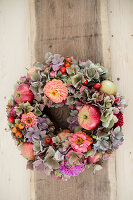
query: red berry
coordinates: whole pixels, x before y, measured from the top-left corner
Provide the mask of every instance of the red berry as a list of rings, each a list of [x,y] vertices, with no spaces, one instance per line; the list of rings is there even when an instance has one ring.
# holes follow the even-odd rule
[[[87,150],[91,150],[91,145],[89,145],[87,149]]]
[[[65,65],[66,69],[68,67],[70,67],[70,63],[66,63]]]
[[[90,142],[91,145],[93,142],[93,140],[89,135],[87,140]]]
[[[50,145],[53,146],[53,142],[51,140]]]
[[[99,89],[101,87],[100,83],[95,83],[93,86],[94,89]]]
[[[63,74],[64,73],[66,72],[66,68],[65,67],[61,67],[60,70]]]
[[[69,57],[65,59],[66,62],[70,62],[71,63],[72,62],[71,57],[70,59]]]
[[[14,121],[15,121],[13,117],[9,117],[8,120],[10,123],[14,123]]]
[[[63,63],[63,67],[65,67],[65,63]]]
[[[46,138],[45,140],[47,144],[50,144],[52,140],[50,139],[52,138]]]
[[[116,124],[115,122],[115,127],[119,126],[122,127],[124,123],[123,120],[123,114],[121,112],[117,114],[116,117],[118,118],[118,122]]]
[[[88,84],[88,80],[86,78],[85,81],[84,80],[83,85],[87,85]]]

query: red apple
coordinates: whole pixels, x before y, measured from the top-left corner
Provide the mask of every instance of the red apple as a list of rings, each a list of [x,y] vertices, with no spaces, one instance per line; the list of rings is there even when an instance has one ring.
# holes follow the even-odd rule
[[[63,130],[62,132],[58,133],[58,136],[61,140],[61,137],[65,136],[67,133],[71,133],[70,130]]]
[[[90,105],[89,104],[84,106],[80,109],[78,116],[78,121],[81,127],[82,127],[87,130],[92,130],[94,129],[99,125],[100,121],[100,114],[99,110],[96,106]]]
[[[95,154],[94,157],[89,156],[88,159],[89,162],[91,163],[95,163],[99,161],[101,159],[102,155],[101,153],[97,153],[99,154]]]
[[[35,157],[33,149],[33,144],[29,142],[25,142],[27,143],[23,143],[21,150],[21,153],[23,157],[29,160],[34,160],[35,158]]]
[[[18,104],[27,102],[27,100],[30,104],[31,103],[34,97],[33,93],[32,92],[29,88],[30,86],[24,83],[21,84],[17,86],[14,94],[14,98],[15,100]]]

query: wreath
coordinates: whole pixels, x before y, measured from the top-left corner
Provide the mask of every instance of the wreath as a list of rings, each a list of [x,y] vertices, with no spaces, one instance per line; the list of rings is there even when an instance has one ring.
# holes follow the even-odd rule
[[[110,80],[108,70],[99,64],[95,64],[89,60],[85,61],[86,62],[77,61],[72,57],[67,57],[65,58],[58,54],[53,54],[49,52],[45,56],[45,61],[41,63],[37,62],[31,67],[28,69],[27,76],[22,77],[19,79],[15,88],[14,94],[9,101],[7,107],[7,114],[8,122],[12,137],[13,137],[21,151],[22,156],[28,160],[27,165],[28,168],[41,171],[47,174],[62,180],[67,180],[72,176],[76,176],[86,169],[92,166],[94,174],[96,170],[102,169],[103,161],[108,159],[113,151],[117,149],[122,144],[123,140],[122,125],[123,127],[123,111],[127,104],[124,98],[118,94],[116,85]]]

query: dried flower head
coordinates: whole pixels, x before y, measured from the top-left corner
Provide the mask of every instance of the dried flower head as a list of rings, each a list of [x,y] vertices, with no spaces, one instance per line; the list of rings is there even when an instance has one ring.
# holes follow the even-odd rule
[[[61,103],[64,99],[65,101],[68,95],[68,90],[66,86],[61,80],[53,79],[52,81],[48,81],[43,90],[44,90],[45,95],[52,101],[56,103]]]
[[[90,142],[88,140],[88,135],[87,137],[86,133],[82,132],[78,132],[74,134],[73,133],[71,140],[70,138],[71,144],[71,146],[75,151],[80,152],[87,152],[87,149],[90,144]]]
[[[22,115],[21,122],[23,122],[26,126],[27,128],[32,127],[37,124],[37,118],[32,112],[28,112],[30,113],[24,114]]]

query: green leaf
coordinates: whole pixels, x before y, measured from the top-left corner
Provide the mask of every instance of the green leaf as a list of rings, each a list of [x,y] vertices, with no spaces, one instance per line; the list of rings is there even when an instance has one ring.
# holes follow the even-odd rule
[[[18,124],[20,123],[20,119],[15,119],[15,123]]]
[[[60,138],[57,136],[52,138],[53,143],[59,143],[60,142]]]
[[[92,79],[95,75],[96,74],[96,70],[95,69],[91,67],[92,68],[86,68],[85,67],[84,72],[88,79]]]
[[[78,65],[73,65],[75,64],[71,65],[70,67],[66,68],[66,70],[69,75],[70,76],[74,75],[75,73],[76,75],[79,69]]]
[[[42,99],[41,95],[37,95],[36,97],[35,95],[35,98],[39,103]]]
[[[111,106],[111,102],[110,104],[109,102],[104,105],[108,108],[112,107]]]
[[[67,140],[63,143],[63,147],[67,148],[68,147],[69,147],[70,142]],[[60,138],[63,139],[63,138],[64,137]]]
[[[46,165],[47,166],[51,169],[58,169],[60,167],[59,163],[55,160],[51,158],[49,158],[44,162]]]
[[[102,95],[99,95],[98,98],[96,97],[99,101],[102,101],[104,97],[103,93]]]
[[[38,107],[35,112],[35,115],[38,116],[42,115],[42,113],[39,109]]]
[[[33,150],[36,152],[39,152],[40,150],[40,144],[38,142],[34,142],[33,146]]]
[[[15,107],[16,114],[19,116],[22,114],[22,108],[18,107]]]
[[[94,157],[94,156],[96,152],[95,150],[90,150],[88,151],[84,154],[86,159],[87,157],[88,159],[88,156]]]
[[[67,100],[66,104],[69,105],[73,105],[74,103],[74,98],[72,96],[68,96],[67,99]]]
[[[34,72],[36,73],[31,74],[31,79],[34,81],[36,81],[40,79],[40,77],[38,73],[39,72]]]
[[[46,78],[47,81],[50,80],[49,75],[49,71],[47,70],[42,72],[41,71],[41,76],[45,78]]]
[[[119,126],[115,128],[113,132],[116,134],[120,132],[120,126]]]
[[[50,158],[54,157],[55,153],[55,150],[50,146],[47,151],[46,153],[45,160],[49,159]]]
[[[64,155],[63,155],[57,150],[54,156],[54,159],[58,161],[62,161],[64,159]]]
[[[84,79],[83,75],[79,72],[77,74],[72,77],[72,83],[75,88],[80,84],[78,83],[83,83],[81,82],[85,80]]]
[[[35,69],[41,71],[44,66],[42,63],[37,62],[36,64],[35,62]]]
[[[29,89],[34,93],[37,93],[38,92],[38,88],[31,85]]]
[[[51,169],[49,167],[45,167],[45,171],[46,175],[48,175],[49,176],[51,172]]]
[[[76,126],[74,130],[74,133],[79,132],[83,129],[79,126]]]
[[[76,153],[72,153],[72,154],[69,159],[70,164],[72,164],[76,161],[78,157]]]

